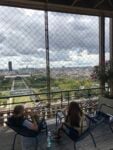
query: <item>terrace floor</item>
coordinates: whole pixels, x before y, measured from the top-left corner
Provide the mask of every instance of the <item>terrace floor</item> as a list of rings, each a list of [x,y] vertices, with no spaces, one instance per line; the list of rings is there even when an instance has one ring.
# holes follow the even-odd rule
[[[103,124],[99,126],[93,131],[93,134],[97,144],[97,148],[94,148],[94,146],[91,140],[90,136],[87,137],[83,140],[77,143],[77,150],[113,150],[113,134],[109,128],[109,126],[104,124]],[[0,128],[0,150],[11,150],[11,146],[12,140],[14,133],[12,130],[6,127],[7,128]],[[73,150],[73,142],[65,135],[61,135],[64,137],[60,140],[52,143],[52,150]],[[47,146],[46,140],[46,136],[44,132],[39,138],[39,146],[38,150],[47,150],[46,144]],[[19,136],[18,137],[16,142],[16,146],[15,150],[21,150],[21,140]],[[55,128],[54,120],[48,121],[49,125],[47,126],[51,129],[49,130],[54,130]]]

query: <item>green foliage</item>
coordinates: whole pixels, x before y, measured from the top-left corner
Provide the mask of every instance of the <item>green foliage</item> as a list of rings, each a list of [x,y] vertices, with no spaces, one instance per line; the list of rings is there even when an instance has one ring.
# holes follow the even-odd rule
[[[102,70],[103,68],[103,72],[101,71],[99,66],[95,66],[93,72],[93,74],[92,75],[94,79],[100,80],[105,82],[109,82],[112,78],[113,80],[113,69],[110,68],[110,61],[106,61],[105,66],[103,66]],[[105,70],[105,71],[104,72],[104,70]]]
[[[51,78],[51,91],[53,92],[58,91],[77,90],[78,88],[78,90],[82,88],[85,89],[91,88],[94,82],[92,80],[88,79],[83,79],[85,78],[79,79],[81,78],[77,79],[74,79],[70,77],[64,76],[57,78]],[[30,89],[31,87],[35,93],[46,93],[47,91],[47,82],[46,84],[47,79],[45,75],[32,75],[34,76],[24,78],[24,79]],[[1,92],[1,95],[0,96],[8,96],[11,89],[12,81],[11,79],[7,79],[1,78],[0,83],[1,87],[5,86],[5,85],[9,86],[9,89],[7,91]],[[19,88],[23,88],[23,83],[20,83],[19,80],[21,79],[18,79],[15,85],[17,89],[19,86]],[[76,97],[78,96],[79,98],[82,94],[83,93],[76,92],[72,94],[74,95],[72,96]],[[46,100],[47,95],[40,95],[41,98],[45,98]],[[53,99],[54,98],[60,97],[60,95],[55,95],[57,94],[53,95]],[[64,95],[65,99],[68,99],[68,96],[66,92]],[[87,94],[87,93],[85,90],[84,92]],[[21,100],[24,101],[24,100],[25,99]]]
[[[46,76],[38,75],[34,75],[30,77],[25,79],[25,80],[29,87],[36,88],[45,88],[47,79]]]
[[[62,78],[55,80],[54,80],[52,84],[52,86],[56,86],[57,87],[61,90],[67,90],[78,89],[82,86],[84,86],[84,88],[90,88],[92,85],[92,81],[90,80],[79,80],[63,78],[61,79]]]
[[[51,89],[52,91],[56,90],[54,91],[63,90],[68,90],[79,89],[82,85],[85,88],[90,88],[92,85],[93,84],[91,80],[85,79],[80,79],[82,80],[68,78],[65,76],[64,75],[61,79],[61,77],[56,79],[52,78],[51,79]],[[37,88],[39,92],[47,92],[46,81],[47,81],[46,76],[40,76],[36,75],[38,76],[33,76],[26,79],[24,80],[27,82],[28,86],[36,89]]]
[[[3,91],[11,89],[11,86],[12,80],[7,78],[6,80],[3,76],[1,77],[0,78],[0,90]]]

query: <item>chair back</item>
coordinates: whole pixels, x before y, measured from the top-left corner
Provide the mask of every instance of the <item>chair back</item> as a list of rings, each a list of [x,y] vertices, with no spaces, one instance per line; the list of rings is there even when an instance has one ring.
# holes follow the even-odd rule
[[[68,137],[75,142],[78,140],[79,136],[79,135],[78,131],[73,128],[69,126],[65,123],[63,125],[62,131],[63,130]]]
[[[17,127],[13,125],[11,124],[13,123],[7,122],[6,121],[7,126],[13,130],[18,134],[25,137],[36,137],[39,133],[36,131],[32,131],[34,130],[28,129],[28,128],[23,126],[21,127]]]
[[[89,135],[90,135],[94,145],[96,148],[96,143],[92,134],[90,130],[90,128],[87,128],[80,136],[78,132],[78,131],[73,128],[68,126],[68,125],[64,123],[63,126],[62,130],[63,130],[66,135],[74,142],[76,143],[77,142],[82,140]]]
[[[56,126],[61,125],[63,120],[64,120],[65,116],[64,112],[63,112],[60,110],[58,110],[56,114]]]
[[[100,97],[99,100],[98,106],[98,110],[99,110],[104,113],[106,114],[110,114],[113,115],[113,99],[112,98]]]

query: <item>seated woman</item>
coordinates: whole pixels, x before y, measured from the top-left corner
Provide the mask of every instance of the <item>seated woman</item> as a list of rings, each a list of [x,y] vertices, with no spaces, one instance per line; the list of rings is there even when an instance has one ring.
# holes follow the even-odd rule
[[[65,122],[64,120],[65,124],[66,124],[71,127],[75,129],[78,133],[79,136],[83,131],[87,129],[87,123],[85,121],[85,117],[81,109],[80,108],[78,103],[73,101],[73,102],[70,103],[67,111],[67,115],[65,115]],[[61,137],[61,130],[63,127],[63,122],[59,128],[58,127],[57,135],[55,137],[56,139]]]
[[[29,129],[33,130],[38,131],[38,126],[36,121],[34,117],[34,113],[31,111],[30,113],[31,121],[28,120],[26,116],[27,116],[26,112],[23,105],[18,105],[16,106],[15,107],[13,113],[13,114],[9,119],[9,120],[12,124],[13,125],[17,127],[22,127],[23,126],[28,128]]]
[[[16,127],[21,127],[19,128],[24,127],[25,127],[34,131],[37,131],[38,133],[39,128],[37,123],[34,117],[34,114],[32,110],[29,114],[31,118],[31,120],[28,120],[27,117],[28,113],[27,115],[23,105],[18,105],[16,106],[15,107],[13,113],[13,115],[8,119],[9,123],[10,121],[12,125]],[[29,138],[21,136],[23,137],[21,137],[22,141],[21,139],[22,145],[22,150],[35,150],[36,143],[36,139],[34,138]]]
[[[27,117],[30,121],[34,122],[32,121],[34,120],[38,126],[38,131],[39,131],[44,128],[45,124],[47,125],[45,120],[45,116],[42,115],[42,117],[38,117],[40,116],[39,113],[40,115],[40,111],[35,109],[31,110],[33,109],[25,109],[26,119]]]

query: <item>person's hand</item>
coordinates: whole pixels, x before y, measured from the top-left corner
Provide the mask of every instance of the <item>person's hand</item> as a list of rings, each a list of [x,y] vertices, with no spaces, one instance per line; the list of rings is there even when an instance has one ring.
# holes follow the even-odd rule
[[[35,112],[33,110],[30,112],[30,116],[33,117],[35,116]]]
[[[27,117],[28,117],[29,113],[28,110],[30,109],[25,109],[24,112],[24,116]]]
[[[63,112],[66,116],[67,115],[68,109],[67,105],[63,110]]]

